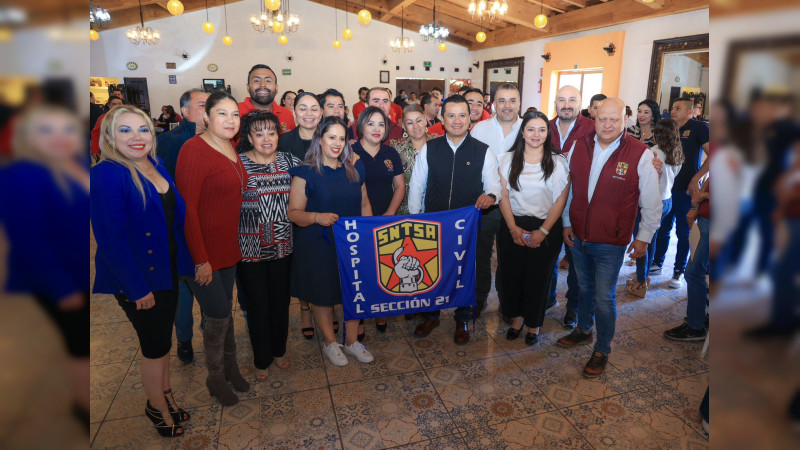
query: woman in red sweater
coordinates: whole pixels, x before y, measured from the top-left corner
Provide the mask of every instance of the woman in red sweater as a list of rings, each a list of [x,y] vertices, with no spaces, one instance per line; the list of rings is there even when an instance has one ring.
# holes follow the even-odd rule
[[[225,381],[230,381],[236,390],[242,392],[249,390],[249,384],[240,374],[236,358],[236,348],[231,312],[236,264],[242,259],[238,241],[238,226],[246,171],[231,142],[239,130],[240,119],[237,101],[227,92],[217,92],[207,98],[205,108],[208,125],[206,132],[191,139],[184,144],[179,154],[176,171],[177,185],[186,202],[185,235],[195,266],[195,278],[187,281],[205,316],[204,343],[208,372],[206,383],[210,394],[227,406],[238,403],[238,398]]]

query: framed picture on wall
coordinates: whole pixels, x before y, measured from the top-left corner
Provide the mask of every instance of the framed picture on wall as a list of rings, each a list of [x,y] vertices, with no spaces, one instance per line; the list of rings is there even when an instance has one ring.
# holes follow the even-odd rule
[[[203,79],[203,87],[206,92],[212,93],[220,91],[224,91],[225,89],[224,79]]]
[[[389,71],[380,71],[379,74],[379,82],[383,84],[387,84],[391,82],[390,81]]]
[[[169,84],[177,84],[177,79],[176,75],[169,75]]]

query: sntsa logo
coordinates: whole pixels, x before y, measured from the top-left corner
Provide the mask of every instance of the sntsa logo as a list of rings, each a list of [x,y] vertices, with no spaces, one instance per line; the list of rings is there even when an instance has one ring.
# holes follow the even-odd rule
[[[437,222],[409,219],[406,219],[373,229],[374,236],[378,282],[382,290],[391,295],[412,295],[427,292],[437,285],[441,277],[441,224]]]

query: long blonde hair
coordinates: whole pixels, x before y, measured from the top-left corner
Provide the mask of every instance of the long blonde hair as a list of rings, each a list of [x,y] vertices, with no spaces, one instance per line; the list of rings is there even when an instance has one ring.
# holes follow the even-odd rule
[[[41,118],[50,115],[62,115],[70,119],[76,127],[79,134],[83,135],[84,128],[81,122],[73,112],[60,106],[45,104],[30,108],[23,113],[14,124],[12,140],[13,158],[17,160],[26,160],[35,162],[48,168],[59,188],[69,197],[71,192],[66,176],[57,164],[32,145],[32,139],[30,138],[31,128]]]
[[[127,168],[130,172],[135,186],[142,196],[143,201],[143,205],[146,205],[146,197],[144,187],[141,178],[145,176],[134,163],[120,152],[116,146],[115,134],[116,126],[118,119],[122,114],[131,113],[138,115],[144,119],[153,137],[152,146],[148,154],[157,165],[155,131],[151,118],[141,110],[131,105],[122,105],[113,108],[105,115],[101,124],[101,132],[99,141],[99,145],[101,150],[101,162],[104,160],[109,160],[119,164]]]

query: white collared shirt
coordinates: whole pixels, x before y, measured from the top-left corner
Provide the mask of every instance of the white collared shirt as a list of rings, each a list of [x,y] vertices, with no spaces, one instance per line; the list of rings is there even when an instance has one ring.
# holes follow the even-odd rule
[[[561,128],[560,126],[561,120],[560,118],[556,120],[556,124],[559,134],[560,142],[560,146],[563,153],[564,151],[564,146],[565,142],[571,133],[571,132],[578,120],[577,116],[570,124],[569,129],[568,127],[567,133],[561,133]]]
[[[427,154],[427,145],[421,149],[416,158],[415,164],[409,184],[408,203],[409,211],[412,215],[424,212],[424,200],[428,177]],[[495,205],[499,201],[501,194],[501,186],[499,176],[497,159],[492,152],[487,149],[481,176],[482,183],[484,189],[483,193],[487,195],[494,194],[495,198]],[[450,140],[446,133],[445,138],[452,151],[456,153],[458,147]],[[464,140],[468,137],[465,135]],[[459,144],[463,144],[463,140]]]
[[[489,146],[489,148],[496,157],[499,164],[502,157],[512,146],[518,134],[523,119],[518,117],[515,122],[511,131],[508,135],[504,134],[503,128],[497,117],[495,117],[478,123],[474,126],[470,133],[473,137],[481,141]]]
[[[651,242],[653,236],[660,226],[661,220],[662,204],[658,173],[653,166],[652,161],[654,155],[652,151],[644,151],[637,166],[638,176],[639,199],[638,204],[640,208],[641,218],[639,229],[636,239],[647,243]],[[601,148],[596,135],[595,140],[591,170],[589,175],[588,192],[588,201],[591,203],[602,170],[610,157],[618,148],[623,135],[621,135],[604,149]],[[571,187],[567,203],[562,218],[564,227],[571,227],[571,222],[569,216],[569,212],[573,196],[573,192]],[[568,168],[569,166],[574,152],[570,152],[568,156]],[[575,176],[574,172],[571,176]]]

